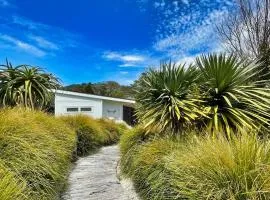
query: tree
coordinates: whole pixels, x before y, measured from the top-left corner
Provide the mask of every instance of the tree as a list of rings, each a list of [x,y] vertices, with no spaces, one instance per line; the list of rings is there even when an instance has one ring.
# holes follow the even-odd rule
[[[84,93],[89,94],[94,94],[93,85],[90,81],[89,83],[75,84],[69,85],[62,88],[69,91]]]
[[[180,132],[187,125],[194,121],[198,117],[202,115],[197,105],[199,105],[199,100],[194,92],[193,87],[198,78],[198,74],[196,69],[192,67],[187,67],[184,65],[179,65],[171,63],[162,63],[159,70],[151,69],[144,73],[136,83],[136,91],[137,89],[136,101],[138,105],[136,112],[139,119],[145,125],[146,129],[157,128],[162,131],[167,130],[172,130],[176,133]]]
[[[259,71],[255,70],[259,64],[255,61],[248,61],[240,59],[235,55],[215,54],[211,54],[207,56],[204,55],[197,58],[195,64],[188,67],[184,65],[178,65],[170,63],[164,64],[158,69],[151,69],[143,74],[136,83],[137,90],[136,99],[137,105],[136,112],[139,119],[147,128],[157,128],[162,131],[170,129],[175,133],[184,132],[187,127],[193,126],[199,129],[208,129],[210,133],[221,133],[226,132],[229,138],[232,132],[245,129],[258,129],[268,128],[270,124],[270,116],[269,112],[270,102],[270,89],[264,86],[261,81],[258,81],[253,78],[258,76]]]
[[[270,5],[270,0],[236,0],[236,8],[235,12],[231,13],[217,28],[219,35],[225,44],[225,48],[231,53],[238,55],[243,58],[247,58],[251,60],[259,60],[263,64],[258,66],[259,72],[260,70],[259,77],[261,79],[269,79],[270,71]]]
[[[27,65],[21,65],[14,68],[11,63],[7,61],[6,65],[1,65],[2,67],[0,71],[0,101],[3,106],[14,106],[18,105],[34,109],[35,108],[42,109],[46,107],[51,101],[52,95],[51,89],[56,89],[60,86],[59,81],[54,75],[46,73],[39,67],[34,67]]]
[[[229,136],[231,130],[252,129],[258,129],[262,126],[268,127],[270,124],[270,115],[268,111],[270,104],[270,90],[262,86],[260,81],[254,81],[259,72],[255,70],[259,65],[254,61],[248,63],[233,55],[228,56],[221,54],[219,55],[213,54],[211,55],[197,57],[195,65],[200,69],[201,79],[200,90],[203,98],[202,101],[202,105],[207,111],[207,117],[204,122],[206,124],[210,131],[225,131]]]
[[[105,81],[107,82],[93,83],[94,84],[90,83],[75,84],[63,87],[64,90],[72,91],[77,92],[92,94],[104,96],[120,98],[133,98],[134,94],[134,92],[132,88],[132,86],[127,86],[121,85],[118,83],[114,81]]]
[[[95,84],[94,89],[94,93],[98,95],[104,96],[115,97],[124,97],[124,95],[122,91],[121,92],[121,88],[120,84],[114,81],[106,81],[108,82],[98,83],[100,84]]]

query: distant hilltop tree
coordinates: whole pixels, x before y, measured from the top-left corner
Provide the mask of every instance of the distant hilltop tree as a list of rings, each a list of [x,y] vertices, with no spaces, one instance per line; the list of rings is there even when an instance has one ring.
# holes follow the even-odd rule
[[[79,92],[83,93],[92,94],[103,96],[113,97],[120,98],[124,98],[133,99],[134,97],[134,95],[133,86],[127,86],[121,85],[118,83],[114,81],[105,81],[107,82],[94,83],[90,83],[74,84],[63,87],[62,89],[75,92]]]

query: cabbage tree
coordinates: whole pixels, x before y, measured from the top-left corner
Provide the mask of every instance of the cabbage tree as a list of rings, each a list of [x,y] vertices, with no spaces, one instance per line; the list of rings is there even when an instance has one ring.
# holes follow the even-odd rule
[[[257,81],[260,73],[257,69],[259,64],[255,62],[250,62],[248,63],[232,55],[228,56],[221,54],[219,55],[213,54],[207,56],[203,55],[196,59],[196,65],[199,69],[201,81],[200,88],[203,95],[203,102],[202,107],[207,108],[207,112],[208,118],[205,118],[205,123],[210,130],[219,130],[217,131],[225,130],[228,134],[233,129],[251,129],[253,128],[258,129],[263,126],[269,126],[270,112],[269,113],[270,101],[270,90],[262,86],[264,81]]]
[[[198,79],[198,74],[196,69],[191,66],[179,65],[169,62],[171,63],[162,63],[159,69],[150,69],[142,75],[140,79],[136,83],[137,90],[136,101],[138,104],[137,111],[137,115],[140,121],[144,124],[146,128],[157,128],[161,130],[171,129],[175,132],[179,132],[181,130],[187,125],[192,123],[195,119],[203,114],[198,107],[200,101],[196,92],[194,92],[195,83]]]
[[[38,67],[34,67],[27,65],[21,65],[14,68],[11,63],[7,62],[7,64],[2,66],[0,70],[0,101],[3,106],[14,106],[18,105],[28,107],[33,109],[34,108],[42,109],[43,108],[50,103],[52,95],[51,89],[56,89],[59,85],[59,81],[54,75],[46,73],[42,69]]]

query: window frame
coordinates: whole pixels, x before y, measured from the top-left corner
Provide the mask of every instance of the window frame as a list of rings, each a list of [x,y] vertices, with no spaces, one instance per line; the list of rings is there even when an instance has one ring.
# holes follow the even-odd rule
[[[69,113],[78,113],[79,111],[79,107],[74,107],[76,106],[72,107],[66,107],[66,112]],[[77,110],[72,110],[70,111],[67,109],[75,109]]]
[[[82,106],[84,107],[80,107],[80,112],[84,113],[88,113],[93,112],[93,107],[91,106]],[[87,108],[86,109],[88,108],[92,110],[85,111],[81,110],[83,109]]]

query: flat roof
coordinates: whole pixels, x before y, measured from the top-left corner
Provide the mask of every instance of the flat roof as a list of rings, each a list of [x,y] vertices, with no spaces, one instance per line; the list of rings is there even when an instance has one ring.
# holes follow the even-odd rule
[[[108,97],[96,95],[83,93],[67,91],[63,90],[53,90],[53,92],[57,94],[61,94],[75,96],[90,98],[105,100],[113,101],[118,102],[133,104],[135,104],[135,101],[133,100],[124,99],[111,97]]]

